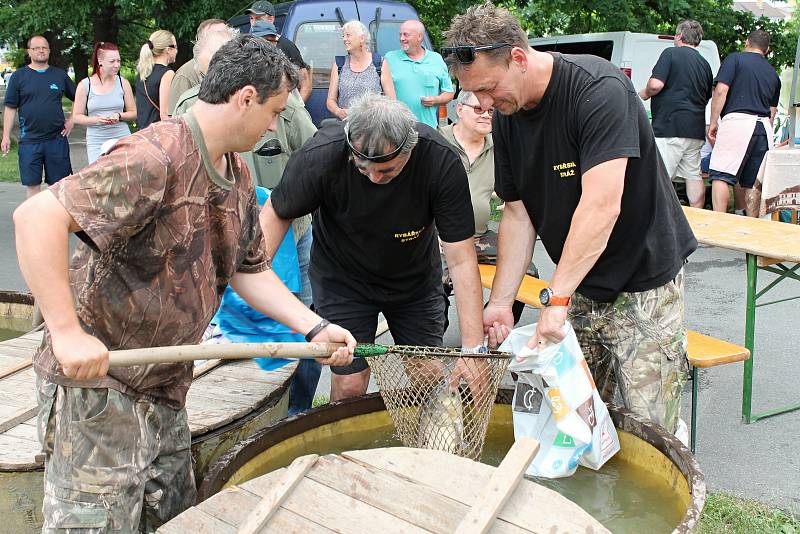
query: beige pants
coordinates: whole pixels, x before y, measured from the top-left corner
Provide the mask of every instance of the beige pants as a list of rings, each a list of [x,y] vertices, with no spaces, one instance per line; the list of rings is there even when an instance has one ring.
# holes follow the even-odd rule
[[[670,179],[674,179],[677,177],[687,180],[701,180],[701,159],[700,152],[705,140],[673,137],[669,138],[663,138],[655,137],[656,143]]]

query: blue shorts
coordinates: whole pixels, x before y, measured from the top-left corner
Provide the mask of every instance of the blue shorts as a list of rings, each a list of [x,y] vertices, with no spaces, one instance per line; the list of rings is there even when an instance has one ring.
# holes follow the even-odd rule
[[[721,180],[731,185],[739,184],[742,188],[753,188],[762,162],[765,155],[769,148],[766,130],[761,122],[757,122],[741,166],[737,175],[735,176],[731,174],[711,169],[709,171],[709,181]]]
[[[45,181],[48,185],[54,184],[63,178],[72,174],[72,170],[69,149],[69,143],[67,137],[58,135],[53,139],[37,143],[20,143],[18,152],[21,183],[26,186],[36,186],[42,184],[42,170],[44,167]]]

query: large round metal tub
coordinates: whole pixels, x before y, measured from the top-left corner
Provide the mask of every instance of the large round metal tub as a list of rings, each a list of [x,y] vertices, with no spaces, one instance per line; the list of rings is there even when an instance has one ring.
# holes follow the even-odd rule
[[[379,394],[376,393],[327,405],[298,416],[294,416],[262,430],[232,448],[212,465],[198,489],[198,500],[201,501],[229,486],[241,483],[289,464],[294,458],[310,453],[325,454],[392,444],[393,425]],[[622,447],[616,458],[655,478],[672,493],[671,498],[679,505],[679,513],[675,514],[674,531],[680,533],[692,531],[701,513],[706,494],[704,478],[693,456],[678,440],[659,427],[644,421],[628,411],[612,406],[608,408],[619,434]],[[510,406],[512,391],[500,390],[492,416],[486,449],[497,449],[498,443],[491,444],[491,440],[501,440],[507,448],[513,440],[513,430]],[[502,457],[488,458],[485,450],[483,461],[494,464]],[[375,435],[387,436],[385,443],[375,443]],[[630,518],[629,524],[637,522],[635,518]]]

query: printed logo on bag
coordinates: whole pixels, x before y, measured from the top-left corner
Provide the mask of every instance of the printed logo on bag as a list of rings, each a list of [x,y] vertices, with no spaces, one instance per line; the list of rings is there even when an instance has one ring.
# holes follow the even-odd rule
[[[551,408],[556,421],[560,421],[569,414],[569,407],[564,401],[558,388],[552,388],[546,392],[550,402]]]
[[[593,429],[597,423],[593,396],[589,396],[591,397],[585,402],[578,406],[576,410],[578,414],[589,427]]]
[[[513,411],[518,412],[536,414],[540,414],[543,398],[543,393],[537,388],[530,384],[520,381],[517,385],[517,391],[515,397]]]
[[[575,365],[575,360],[568,351],[565,344],[563,342],[557,354],[554,356],[551,364],[555,368],[558,375],[562,376]]]
[[[575,447],[575,442],[572,436],[559,431],[554,440],[553,446],[557,447],[566,448],[570,448]]]
[[[591,383],[592,389],[596,389],[596,386],[587,363],[585,359],[581,359],[580,362],[581,366],[583,369],[590,383]]]
[[[615,443],[613,438],[609,432],[607,427],[608,426],[604,425],[601,431],[601,435],[600,439],[601,453],[604,458],[615,452]]]

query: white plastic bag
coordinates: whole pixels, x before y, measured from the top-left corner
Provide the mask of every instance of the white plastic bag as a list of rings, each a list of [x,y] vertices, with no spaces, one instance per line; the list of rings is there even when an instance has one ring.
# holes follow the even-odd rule
[[[607,409],[598,393],[572,327],[568,322],[564,328],[565,338],[561,343],[548,345],[541,349],[528,349],[526,343],[535,332],[536,323],[512,330],[500,349],[525,358],[522,362],[512,361],[508,370],[518,374],[513,404],[513,420],[515,437],[528,436],[540,441],[540,449],[527,471],[527,475],[551,478],[558,478],[573,475],[578,464],[597,470],[620,449],[619,439]]]

